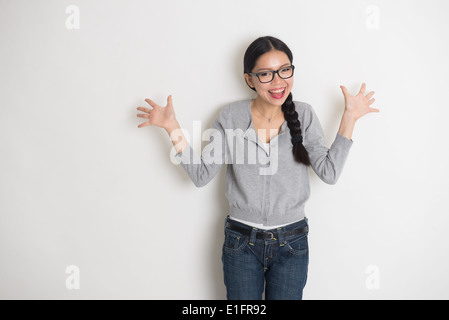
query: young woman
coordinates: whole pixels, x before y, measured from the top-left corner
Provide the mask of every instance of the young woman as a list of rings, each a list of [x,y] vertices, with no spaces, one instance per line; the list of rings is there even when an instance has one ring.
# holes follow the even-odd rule
[[[145,100],[153,109],[138,107],[144,113],[137,116],[148,120],[138,127],[152,125],[164,128],[171,137],[176,152],[175,156],[197,187],[204,186],[217,174],[223,163],[227,163],[226,184],[226,196],[229,200],[230,212],[225,222],[225,237],[222,255],[224,278],[228,299],[261,299],[264,291],[266,299],[301,299],[307,277],[308,265],[308,224],[303,207],[310,194],[308,171],[309,165],[325,183],[334,184],[340,175],[352,144],[351,136],[357,119],[368,113],[379,111],[369,106],[374,102],[372,91],[365,95],[365,83],[361,87],[360,92],[355,96],[350,95],[345,87],[341,86],[345,101],[345,108],[337,135],[331,147],[326,148],[323,132],[317,116],[309,104],[293,100],[291,92],[294,78],[293,54],[284,42],[273,37],[266,36],[256,39],[248,48],[244,57],[244,75],[247,85],[258,94],[255,99],[235,102],[228,105],[222,110],[212,126],[214,133],[207,147],[203,149],[201,156],[196,155],[182,133],[174,112],[171,95],[165,108],[148,99]],[[214,161],[210,161],[210,146],[214,146]]]

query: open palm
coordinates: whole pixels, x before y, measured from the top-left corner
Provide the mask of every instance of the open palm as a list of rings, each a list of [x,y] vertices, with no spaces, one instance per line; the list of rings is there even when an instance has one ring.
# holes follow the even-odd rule
[[[171,121],[175,116],[174,110],[172,102],[172,96],[170,95],[167,100],[167,107],[162,107],[157,104],[153,101],[149,99],[144,99],[153,109],[146,108],[142,107],[138,107],[137,110],[144,112],[144,114],[138,114],[137,117],[147,119],[149,120],[139,125],[138,128],[141,128],[147,126],[152,125],[167,129]]]
[[[358,94],[354,96],[350,95],[346,87],[340,86],[342,90],[345,100],[345,111],[352,115],[356,120],[360,118],[366,114],[372,112],[379,112],[379,110],[369,106],[374,103],[375,99],[371,97],[373,97],[375,91],[372,91],[365,95],[366,85],[367,84],[363,83],[360,90]]]

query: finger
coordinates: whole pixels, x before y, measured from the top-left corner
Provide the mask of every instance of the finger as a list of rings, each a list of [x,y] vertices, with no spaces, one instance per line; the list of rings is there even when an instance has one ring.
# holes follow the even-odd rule
[[[137,110],[144,112],[149,113],[152,111],[151,109],[142,107],[138,107]]]
[[[139,125],[138,128],[140,128],[151,125],[150,121],[146,121],[148,122],[145,122]]]
[[[344,96],[345,96],[345,99],[349,94],[349,93],[346,87],[342,85],[340,87],[342,91]]]
[[[158,105],[153,101],[150,99],[145,99],[145,100],[148,104],[154,108],[159,108],[159,105]]]
[[[169,95],[167,99],[167,106],[172,106],[172,95]]]
[[[150,119],[150,115],[144,114],[137,114],[137,117],[141,118]]]
[[[375,108],[370,108],[370,110],[369,108],[370,112],[380,112],[380,110]]]
[[[366,89],[366,84],[364,83],[363,82],[359,93],[364,94]]]
[[[374,91],[370,91],[372,92],[369,92],[366,96],[367,99],[371,99],[374,94]]]
[[[373,98],[368,101],[369,105],[373,104],[375,102],[375,98]]]

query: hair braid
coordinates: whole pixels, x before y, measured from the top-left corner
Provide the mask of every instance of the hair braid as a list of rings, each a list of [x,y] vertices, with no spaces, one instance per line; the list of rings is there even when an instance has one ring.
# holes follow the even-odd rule
[[[292,140],[293,148],[292,152],[294,157],[297,162],[302,163],[307,166],[311,165],[310,160],[308,153],[303,144],[303,139],[301,129],[301,124],[298,118],[298,114],[295,109],[295,105],[293,100],[291,92],[282,106],[282,110],[285,118],[287,122],[287,126],[289,127]]]

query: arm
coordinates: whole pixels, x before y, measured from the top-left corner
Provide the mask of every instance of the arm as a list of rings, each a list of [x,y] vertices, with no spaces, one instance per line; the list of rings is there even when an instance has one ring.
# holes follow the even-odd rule
[[[189,145],[186,139],[176,118],[173,118],[169,123],[169,125],[165,129],[168,134],[169,135],[178,155],[184,151]]]
[[[377,112],[380,110],[368,107],[375,101],[371,98],[375,92],[371,92],[364,96],[366,86],[364,83],[359,93],[355,96],[351,96],[345,87],[341,86],[345,99],[345,108],[337,135],[330,149],[325,146],[324,135],[318,119],[315,113],[310,108],[310,122],[305,132],[305,141],[304,145],[309,153],[313,170],[323,181],[329,184],[335,184],[341,174],[352,144],[352,135],[356,121],[364,115],[370,112]]]
[[[325,141],[324,133],[318,118],[313,109],[309,106],[307,126],[305,130],[304,141],[304,146],[308,152],[312,168],[319,178],[327,184],[335,184],[341,174],[348,155],[353,143],[352,141],[338,132],[333,143],[330,148],[327,147]],[[344,127],[348,123],[343,123]]]
[[[183,133],[175,115],[172,102],[172,97],[169,95],[166,107],[161,107],[149,99],[144,100],[154,108],[152,109],[138,107],[137,109],[147,114],[139,114],[136,116],[150,120],[138,126],[140,128],[150,125],[154,125],[164,128],[169,135],[174,147],[176,151],[175,157],[190,177],[193,183],[198,187],[202,187],[209,183],[218,172],[225,160],[225,147],[224,130],[222,126],[224,119],[226,110],[222,111],[213,124],[212,128],[213,129],[212,139],[207,146],[203,149],[201,158],[194,152]],[[209,153],[213,149],[214,155],[212,162]]]

